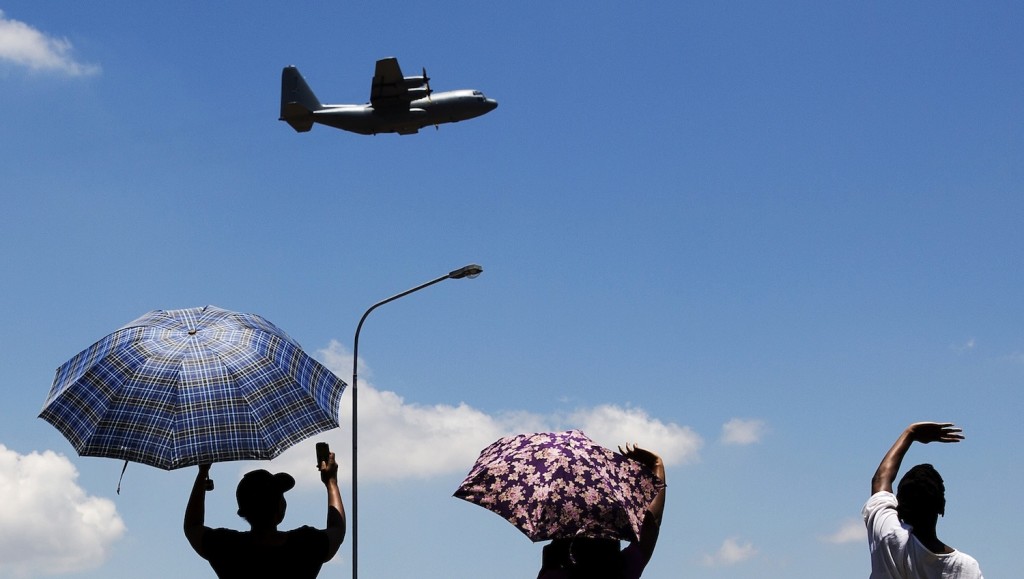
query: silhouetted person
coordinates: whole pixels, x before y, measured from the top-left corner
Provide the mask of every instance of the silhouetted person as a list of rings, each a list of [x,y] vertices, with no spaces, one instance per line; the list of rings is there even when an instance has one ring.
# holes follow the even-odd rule
[[[639,540],[620,550],[619,540],[594,538],[556,539],[543,548],[542,567],[536,579],[636,579],[640,577],[653,554],[659,536],[665,501],[665,488],[663,487],[647,507],[639,534]],[[653,452],[634,446],[630,448],[628,444],[625,450],[619,447],[620,453],[627,457],[649,467],[662,482],[666,481],[664,466],[661,458]]]
[[[306,525],[286,532],[276,529],[284,518],[287,505],[283,494],[295,485],[294,477],[286,473],[272,474],[262,469],[249,472],[239,482],[236,493],[239,515],[249,523],[251,529],[246,532],[220,528],[214,529],[205,526],[205,495],[210,465],[201,465],[189,499],[184,518],[184,532],[193,549],[209,563],[220,579],[233,578],[316,578],[323,563],[331,559],[339,549],[346,533],[346,520],[337,480],[338,467],[334,453],[329,453],[329,460],[320,463],[319,470],[327,491],[327,529],[320,530]]]
[[[867,527],[872,569],[870,579],[983,579],[979,565],[975,559],[942,543],[936,536],[937,517],[944,515],[945,501],[943,480],[930,464],[917,465],[908,471],[901,480],[894,496],[892,485],[904,457],[913,442],[926,444],[932,442],[955,443],[964,439],[961,430],[950,423],[919,422],[911,425],[903,432],[883,458],[872,479],[872,495],[863,508],[862,514]]]

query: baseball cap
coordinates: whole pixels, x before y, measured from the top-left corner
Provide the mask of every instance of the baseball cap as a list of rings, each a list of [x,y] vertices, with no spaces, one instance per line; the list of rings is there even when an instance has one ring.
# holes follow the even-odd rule
[[[236,497],[239,509],[239,515],[247,516],[247,512],[255,510],[262,510],[272,505],[276,506],[277,501],[282,497],[284,493],[295,486],[295,481],[293,477],[286,473],[273,474],[263,469],[258,469],[245,474],[237,486]]]

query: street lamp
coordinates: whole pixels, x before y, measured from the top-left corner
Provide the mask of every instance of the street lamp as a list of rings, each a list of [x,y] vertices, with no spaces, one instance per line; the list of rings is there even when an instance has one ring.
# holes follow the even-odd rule
[[[352,578],[357,579],[358,559],[358,530],[357,455],[357,374],[359,339],[362,326],[369,314],[377,308],[383,305],[430,286],[448,279],[476,278],[482,273],[483,269],[480,265],[471,264],[452,271],[445,275],[395,295],[376,303],[366,310],[360,319],[355,332],[353,347],[353,367],[351,385],[352,413],[352,521]]]

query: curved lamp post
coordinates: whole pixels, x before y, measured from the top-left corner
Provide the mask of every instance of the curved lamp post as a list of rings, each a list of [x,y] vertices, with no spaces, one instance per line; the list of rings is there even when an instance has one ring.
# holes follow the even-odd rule
[[[358,559],[358,537],[357,448],[357,374],[359,339],[362,326],[369,314],[377,308],[383,305],[430,286],[448,279],[476,278],[482,273],[483,269],[480,265],[471,264],[452,271],[445,275],[395,295],[376,303],[366,310],[360,319],[355,332],[353,347],[353,366],[351,386],[352,412],[352,528],[352,578],[357,579]]]

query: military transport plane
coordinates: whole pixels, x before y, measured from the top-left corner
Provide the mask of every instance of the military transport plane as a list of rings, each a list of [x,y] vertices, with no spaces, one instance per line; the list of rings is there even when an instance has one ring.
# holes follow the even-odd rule
[[[299,132],[309,131],[317,123],[361,134],[396,133],[403,135],[417,133],[420,128],[474,118],[485,114],[496,108],[498,103],[477,90],[432,91],[424,68],[422,75],[405,77],[395,57],[377,60],[371,87],[370,101],[366,104],[321,104],[295,66],[285,67],[282,72],[282,87],[280,120],[285,121]]]

